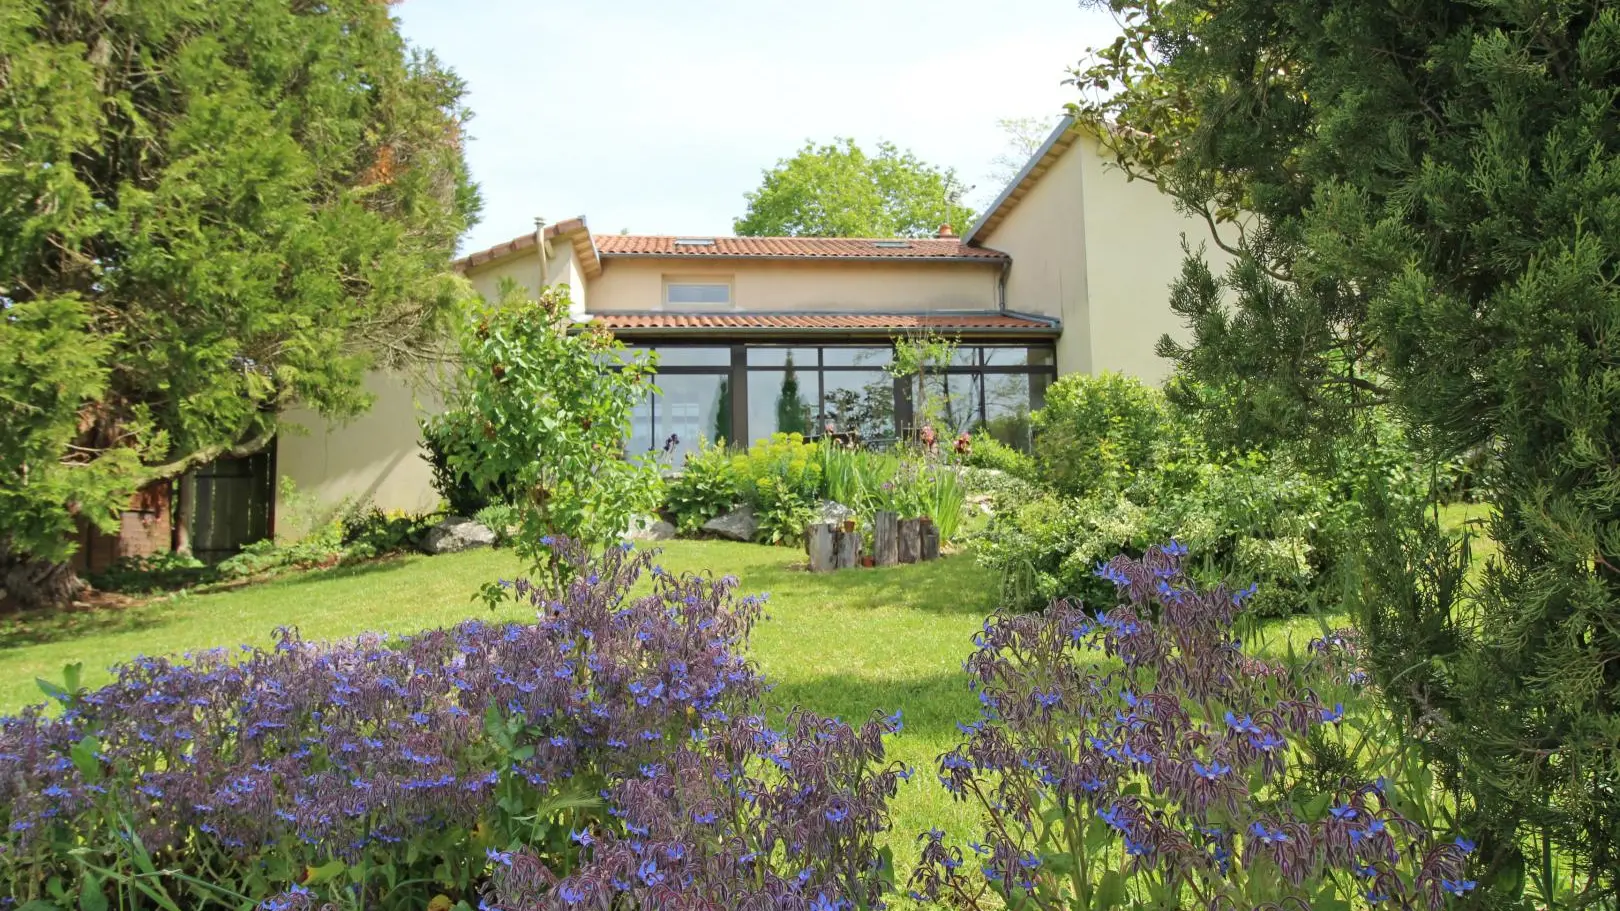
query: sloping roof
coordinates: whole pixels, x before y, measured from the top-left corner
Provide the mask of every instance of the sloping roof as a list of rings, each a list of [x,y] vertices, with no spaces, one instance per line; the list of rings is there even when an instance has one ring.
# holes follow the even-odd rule
[[[962,239],[964,243],[971,243],[993,231],[1022,200],[1047,172],[1078,139],[1082,131],[1073,117],[1065,116],[1042,145]]]
[[[760,335],[828,332],[877,335],[926,329],[974,334],[1013,334],[1031,336],[1056,335],[1061,327],[1057,321],[1039,317],[997,312],[916,313],[688,312],[599,312],[591,315],[590,321],[617,332],[660,334],[699,333]]]
[[[914,238],[875,238],[871,239],[776,237],[689,237],[634,235],[598,235],[593,239],[603,257],[656,257],[869,260],[961,260],[1002,262],[1008,259],[1005,253],[980,247],[971,247],[956,239]]]
[[[569,238],[586,275],[592,277],[600,274],[601,266],[597,248],[586,224],[584,215],[544,227],[545,240],[552,241],[560,237]],[[452,268],[462,273],[534,248],[537,244],[536,233],[531,232],[501,244],[466,255],[452,262]]]

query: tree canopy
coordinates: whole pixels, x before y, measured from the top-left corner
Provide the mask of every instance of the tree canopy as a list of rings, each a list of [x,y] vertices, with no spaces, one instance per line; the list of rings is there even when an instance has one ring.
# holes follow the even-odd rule
[[[1177,361],[1179,399],[1224,421],[1236,440],[1262,445],[1315,439],[1319,457],[1346,459],[1373,413],[1392,411],[1436,461],[1476,457],[1500,555],[1475,589],[1463,587],[1455,547],[1366,491],[1372,522],[1358,617],[1388,693],[1397,694],[1464,787],[1463,823],[1479,833],[1493,892],[1512,891],[1538,876],[1544,905],[1562,907],[1616,897],[1620,850],[1620,439],[1620,369],[1614,339],[1620,328],[1620,10],[1599,0],[1420,2],[1393,5],[1344,0],[1110,0],[1127,30],[1076,77],[1091,97],[1078,107],[1132,173],[1149,178],[1216,227],[1236,263],[1217,274],[1193,251],[1172,301],[1193,332],[1189,344],[1164,340],[1160,350]],[[1555,901],[1556,883],[1577,896]],[[1579,875],[1552,876],[1567,861]]]
[[[84,0],[11,0],[0,17],[0,161],[0,367],[0,561],[13,597],[53,600],[73,591],[53,567],[71,550],[64,542],[79,518],[106,526],[140,483],[178,473],[217,455],[261,449],[273,437],[282,411],[295,403],[332,417],[351,414],[367,405],[361,378],[374,365],[400,365],[429,353],[461,286],[447,268],[456,241],[479,207],[463,162],[463,85],[431,56],[407,48],[384,4],[363,0],[325,2],[160,0],[118,5]]]
[[[747,214],[733,222],[739,236],[878,237],[930,237],[945,223],[963,230],[975,214],[959,201],[965,189],[952,169],[933,166],[887,142],[878,143],[876,156],[868,155],[851,139],[841,137],[821,146],[808,141],[794,157],[782,160],[765,173],[761,188],[746,194]]]

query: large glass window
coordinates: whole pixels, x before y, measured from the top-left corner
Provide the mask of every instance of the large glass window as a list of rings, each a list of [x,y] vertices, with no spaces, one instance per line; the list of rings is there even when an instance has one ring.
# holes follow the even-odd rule
[[[908,381],[897,381],[887,370],[894,360],[892,347],[771,344],[722,346],[656,346],[660,361],[657,384],[663,392],[637,407],[628,446],[631,453],[659,452],[674,437],[674,465],[702,439],[723,439],[739,445],[782,432],[797,432],[814,439],[830,425],[839,433],[853,433],[869,443],[882,444],[916,432],[929,421],[942,436],[983,430],[1013,446],[1027,449],[1031,443],[1029,414],[1043,405],[1045,389],[1056,375],[1051,347],[1007,346],[960,346],[948,367]]]
[[[818,424],[823,431],[829,423],[837,433],[855,433],[865,441],[885,441],[894,439],[896,432],[894,378],[883,370],[825,370],[822,375],[824,390],[823,404]]]

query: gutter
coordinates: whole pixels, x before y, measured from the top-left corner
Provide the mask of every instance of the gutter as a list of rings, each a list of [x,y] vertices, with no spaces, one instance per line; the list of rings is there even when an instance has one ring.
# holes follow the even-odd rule
[[[922,263],[941,262],[986,264],[1010,262],[1010,257],[1004,254],[985,256],[889,256],[823,255],[779,255],[664,253],[603,253],[599,255],[604,262],[613,259],[660,259],[693,262],[730,260],[814,262],[827,261],[850,262]]]

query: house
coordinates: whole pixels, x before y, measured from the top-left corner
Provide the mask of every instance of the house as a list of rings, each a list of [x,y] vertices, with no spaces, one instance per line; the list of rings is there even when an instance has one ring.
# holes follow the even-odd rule
[[[1015,445],[1027,441],[1029,411],[1040,407],[1046,387],[1062,373],[1119,371],[1157,383],[1169,369],[1153,352],[1158,337],[1182,328],[1167,306],[1168,287],[1181,267],[1183,235],[1195,245],[1208,236],[1206,224],[1181,215],[1166,196],[1110,167],[1095,135],[1065,119],[975,225],[959,236],[944,225],[936,237],[899,239],[683,237],[592,234],[584,217],[547,225],[456,261],[456,267],[487,298],[508,278],[534,293],[549,285],[567,285],[577,319],[603,324],[631,346],[658,352],[660,396],[649,398],[636,412],[630,450],[689,449],[703,437],[748,441],[782,430],[817,431],[828,423],[871,439],[890,439],[915,427],[918,389],[887,374],[895,338],[933,333],[961,342],[946,374],[926,379],[945,401],[937,429],[946,434],[984,428]],[[296,413],[287,416],[309,432],[281,436],[274,454],[278,473],[324,501],[369,500],[384,508],[424,510],[438,502],[419,446],[418,419],[439,405],[430,389],[379,372],[368,381],[377,403],[369,413],[341,426]]]

